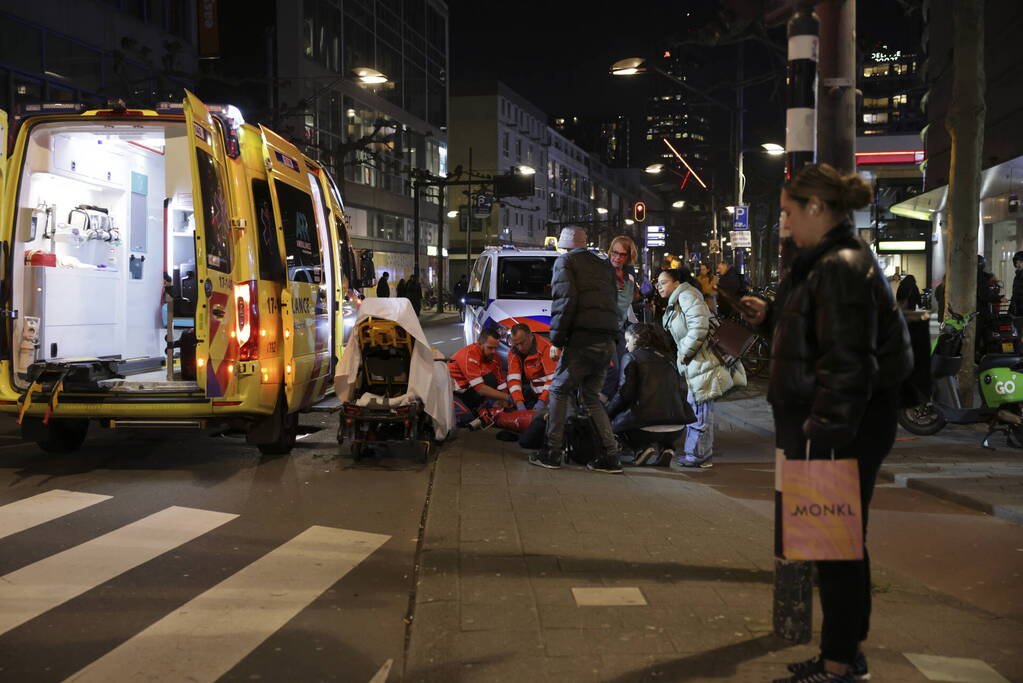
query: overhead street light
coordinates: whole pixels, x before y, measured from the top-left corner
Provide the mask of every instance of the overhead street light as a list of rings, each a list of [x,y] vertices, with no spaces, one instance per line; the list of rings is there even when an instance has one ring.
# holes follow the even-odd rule
[[[655,163],[645,167],[644,172],[651,174],[659,174],[663,172],[664,168],[664,163]]]
[[[361,83],[372,85],[387,83],[390,79],[381,72],[375,69],[368,67],[358,67],[353,69],[353,72]]]
[[[631,76],[646,71],[642,66],[645,61],[643,58],[626,58],[615,62],[612,66],[610,73],[615,76]]]
[[[522,175],[534,175],[536,172],[535,168],[528,165],[519,165],[514,167],[515,171]]]
[[[449,210],[447,213],[447,217],[450,218],[455,218],[459,217],[460,213],[458,210]]]
[[[625,225],[630,226],[634,225],[635,221],[634,220],[630,218],[626,218],[624,221]]]
[[[597,213],[601,215],[605,215],[608,213],[608,209],[603,207],[597,207],[597,210],[596,208]]]
[[[778,156],[784,154],[785,150],[782,146],[775,143],[764,143],[760,146],[766,153],[772,156]]]
[[[686,202],[684,201],[686,200],[677,200],[672,203],[672,208],[680,209],[684,207]]]

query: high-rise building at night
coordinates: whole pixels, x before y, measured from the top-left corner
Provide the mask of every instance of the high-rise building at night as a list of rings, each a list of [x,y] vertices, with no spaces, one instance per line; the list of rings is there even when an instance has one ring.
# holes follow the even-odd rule
[[[914,49],[901,49],[881,43],[863,55],[859,71],[858,85],[863,94],[857,119],[857,131],[859,135],[887,135],[919,132],[925,123],[920,103],[924,88],[920,70],[920,61]]]
[[[690,163],[705,164],[709,161],[709,147],[711,136],[710,114],[706,105],[696,105],[690,93],[681,86],[673,83],[668,79],[661,78],[657,82],[659,92],[650,99],[644,119],[642,149],[640,155],[634,155],[633,161],[642,166],[661,161],[669,161],[675,157],[662,140],[667,139]],[[657,68],[675,78],[688,83],[701,66],[689,56],[665,50],[657,62]]]
[[[598,137],[600,147],[598,151],[604,162],[610,166],[618,168],[628,168],[631,164],[631,126],[629,118],[623,115],[619,115],[612,121],[601,123]]]

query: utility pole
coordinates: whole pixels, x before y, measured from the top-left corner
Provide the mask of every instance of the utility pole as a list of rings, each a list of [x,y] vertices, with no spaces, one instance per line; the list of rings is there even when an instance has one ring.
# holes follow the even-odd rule
[[[444,272],[447,261],[444,256],[444,230],[446,218],[444,197],[445,193],[443,186],[438,186],[438,221],[437,244],[438,270],[436,294],[437,307],[436,308],[438,314],[443,312],[443,303],[445,288],[445,277]]]
[[[739,41],[737,46],[738,52],[736,105],[736,149],[737,153],[736,192],[736,212],[743,203],[744,175],[743,163],[744,159],[744,89],[743,85],[744,75],[744,41]],[[743,265],[745,249],[740,247],[736,249],[733,244],[734,265],[739,273],[743,273]],[[735,214],[733,212],[733,230]]]
[[[421,190],[420,173],[418,169],[413,169],[412,175],[414,207],[413,208],[414,234],[413,239],[414,261],[414,274],[418,275],[419,270],[420,232],[420,208]]]
[[[820,94],[817,104],[817,161],[831,165],[843,173],[855,172],[855,90],[856,78],[855,49],[856,33],[855,28],[856,0],[826,0],[817,6],[821,29],[819,70],[820,80]]]
[[[795,12],[787,24],[788,43],[786,134],[786,178],[806,164],[815,160],[817,69],[820,24],[809,3]],[[812,565],[808,562],[783,560],[782,537],[782,504],[780,487],[776,476],[775,507],[775,563],[773,603],[773,626],[775,635],[790,641],[800,643],[810,642],[812,636]],[[783,278],[790,265],[796,247],[784,224],[779,222],[779,279]],[[780,455],[775,468],[782,467],[784,455]]]

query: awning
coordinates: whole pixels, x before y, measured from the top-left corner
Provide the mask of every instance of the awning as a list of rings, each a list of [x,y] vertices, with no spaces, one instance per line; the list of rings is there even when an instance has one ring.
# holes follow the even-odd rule
[[[1014,192],[1023,194],[1023,155],[1014,159],[983,170],[981,174],[981,200],[1004,196]],[[931,221],[934,214],[946,210],[948,186],[946,185],[921,194],[892,206],[889,210],[892,214],[920,220]]]

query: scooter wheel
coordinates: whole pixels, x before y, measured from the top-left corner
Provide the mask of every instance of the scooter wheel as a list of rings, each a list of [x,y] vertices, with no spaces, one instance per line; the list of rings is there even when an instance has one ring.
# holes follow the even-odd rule
[[[947,422],[937,411],[931,402],[898,410],[898,422],[906,430],[914,434],[924,436],[935,434],[946,426]]]

